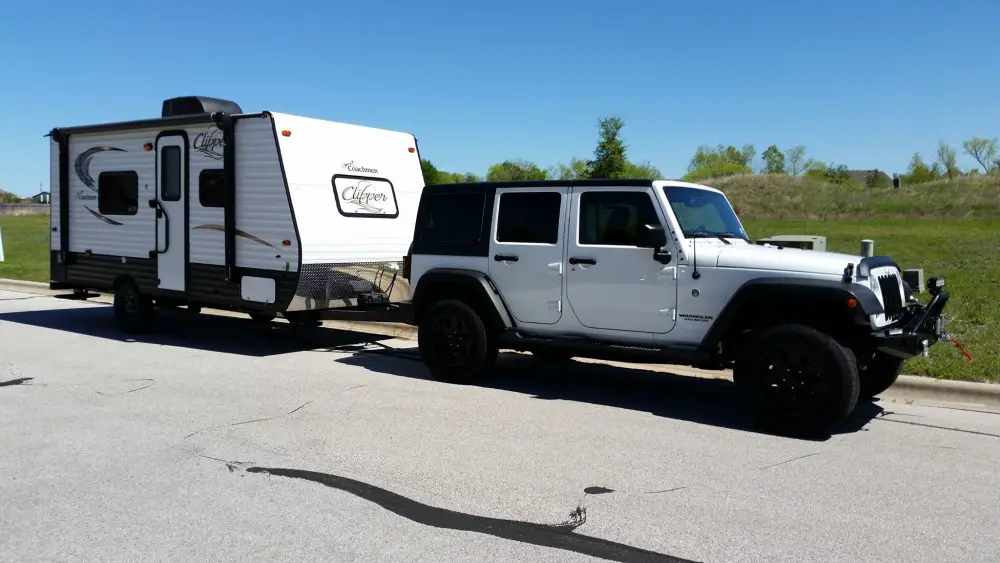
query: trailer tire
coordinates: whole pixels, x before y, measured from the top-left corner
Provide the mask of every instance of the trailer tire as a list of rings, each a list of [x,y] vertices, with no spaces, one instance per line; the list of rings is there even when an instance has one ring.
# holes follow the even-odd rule
[[[418,326],[418,346],[421,358],[433,377],[440,381],[458,384],[469,384],[489,373],[492,369],[499,351],[496,338],[489,329],[480,314],[466,302],[456,299],[443,299],[430,305]]]
[[[154,310],[153,298],[142,294],[136,284],[130,280],[124,280],[116,284],[113,309],[120,329],[124,332],[130,334],[141,334],[149,331],[152,325]]]

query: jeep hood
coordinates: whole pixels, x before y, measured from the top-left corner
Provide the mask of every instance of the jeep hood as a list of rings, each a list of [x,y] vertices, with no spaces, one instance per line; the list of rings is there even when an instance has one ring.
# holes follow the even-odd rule
[[[734,245],[722,249],[717,256],[717,267],[809,273],[829,275],[842,275],[845,267],[850,263],[858,264],[863,257],[859,255],[826,252],[786,247],[782,248],[753,245]]]

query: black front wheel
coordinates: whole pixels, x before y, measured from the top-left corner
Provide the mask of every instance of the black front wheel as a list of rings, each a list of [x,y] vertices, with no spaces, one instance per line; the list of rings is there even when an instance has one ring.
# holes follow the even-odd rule
[[[495,363],[498,352],[496,342],[480,316],[472,307],[460,300],[445,299],[430,306],[418,327],[418,344],[421,357],[433,377],[441,381],[464,384],[472,382],[489,372]]]
[[[860,384],[860,399],[871,399],[889,389],[897,380],[901,372],[904,362],[903,360],[881,352],[875,352],[865,365],[859,370]]]
[[[763,330],[749,343],[734,369],[734,380],[758,421],[769,430],[785,435],[808,437],[827,434],[854,410],[859,396],[859,377],[853,353],[828,335],[810,327],[799,325],[782,325]]]
[[[124,332],[130,334],[137,334],[146,332],[151,328],[154,311],[153,300],[148,296],[142,295],[134,282],[130,281],[123,281],[116,286],[113,309],[120,329]]]

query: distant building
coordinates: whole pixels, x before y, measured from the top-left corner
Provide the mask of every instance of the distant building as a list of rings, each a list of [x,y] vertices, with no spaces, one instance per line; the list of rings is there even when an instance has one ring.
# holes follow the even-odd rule
[[[46,204],[50,203],[50,192],[43,191],[35,195],[30,198],[32,203]]]

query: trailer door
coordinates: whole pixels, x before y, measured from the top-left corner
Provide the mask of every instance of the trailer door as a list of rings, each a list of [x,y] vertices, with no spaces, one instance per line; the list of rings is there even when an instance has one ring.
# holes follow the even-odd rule
[[[157,194],[156,205],[158,287],[163,290],[178,291],[186,291],[187,266],[186,253],[186,231],[188,168],[187,144],[183,135],[164,135],[157,139]]]

